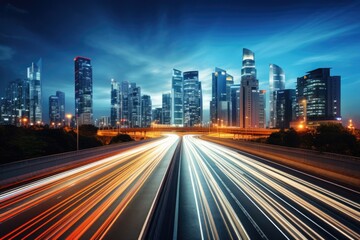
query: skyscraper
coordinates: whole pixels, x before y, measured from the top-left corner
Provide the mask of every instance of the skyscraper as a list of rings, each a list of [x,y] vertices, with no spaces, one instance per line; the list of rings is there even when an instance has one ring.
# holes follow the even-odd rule
[[[225,70],[219,68],[215,68],[215,72],[212,75],[212,99],[210,103],[210,119],[212,123],[217,123],[218,121],[222,121],[223,125],[227,126],[232,124],[231,123],[232,106],[231,101],[231,87],[234,83],[232,75],[227,74]]]
[[[199,80],[199,75],[198,71],[189,71],[183,73],[183,82],[184,96],[183,100],[184,118],[184,126],[192,127],[193,126],[202,124],[202,92],[201,83]]]
[[[120,107],[121,103],[120,94],[120,87],[118,83],[113,79],[111,79],[111,103],[110,118],[110,122],[111,126],[116,127],[118,123],[119,125],[120,123]]]
[[[293,89],[285,89],[283,90],[276,90],[272,93],[274,93],[274,101],[275,107],[274,118],[276,121],[274,127],[275,128],[285,129],[290,127],[290,122],[294,120],[295,112],[296,101],[296,97],[295,90]]]
[[[340,84],[341,78],[340,76],[330,76],[330,68],[319,68],[308,72],[309,73],[304,76],[297,78],[296,94],[297,96],[297,111],[296,115],[298,119],[304,118],[304,111],[306,116],[305,115],[306,122],[310,122],[323,121],[333,121],[331,120],[340,121],[341,119],[341,88]]]
[[[60,121],[64,126],[65,122],[65,93],[61,91],[56,91],[56,96],[58,97],[59,105],[59,113]]]
[[[129,101],[129,126],[133,128],[136,127],[141,127],[141,88],[137,86],[136,87],[136,83],[130,83],[129,93],[128,97]]]
[[[259,84],[256,77],[255,58],[254,54],[251,50],[244,48],[243,51],[243,57],[241,73],[240,101],[240,128],[259,128],[259,92],[258,88]]]
[[[52,96],[49,96],[49,116],[50,126],[56,126],[59,124],[57,123],[61,123],[60,116],[60,107],[59,100],[58,96],[54,95],[50,95]]]
[[[184,115],[183,112],[183,79],[182,72],[176,69],[173,69],[172,83],[171,96],[172,101],[171,112],[171,124],[177,126],[183,126]]]
[[[30,104],[29,115],[30,119],[29,120],[30,124],[38,124],[42,122],[42,88],[41,83],[42,61],[41,59],[36,63],[32,63],[31,66],[27,68],[27,78],[29,82],[29,94]]]
[[[24,120],[29,124],[29,112],[30,108],[29,89],[29,82],[27,79],[25,80],[18,79],[13,81],[9,82],[5,92],[6,96],[2,98],[1,105],[1,124],[9,124],[18,126],[22,125],[21,121]]]
[[[75,110],[76,114],[75,114],[78,119],[78,125],[89,124],[93,124],[93,85],[92,72],[91,59],[83,57],[77,57],[74,59],[75,69]]]
[[[169,93],[167,93],[162,95],[162,111],[161,124],[171,125],[171,94]]]
[[[120,91],[120,124],[125,127],[127,127],[129,126],[130,118],[129,108],[130,100],[129,92],[130,88],[130,83],[127,81],[122,81]]]
[[[240,123],[239,119],[240,115],[240,84],[234,84],[230,86],[231,108],[231,126],[235,126],[238,127]]]
[[[259,90],[259,128],[266,128],[266,114],[265,110],[266,106],[266,91],[264,90]]]
[[[162,121],[162,108],[156,108],[152,110],[152,121],[156,124],[160,124]]]
[[[281,90],[285,89],[285,74],[282,68],[277,65],[273,64],[270,64],[269,69],[269,86],[270,90],[269,99],[270,119],[270,123],[269,126],[270,128],[274,128],[276,124],[277,120],[276,119],[276,104],[274,100],[274,91]]]
[[[146,128],[151,126],[152,116],[152,104],[151,97],[148,95],[143,95],[141,99],[141,114],[142,120],[141,127]]]

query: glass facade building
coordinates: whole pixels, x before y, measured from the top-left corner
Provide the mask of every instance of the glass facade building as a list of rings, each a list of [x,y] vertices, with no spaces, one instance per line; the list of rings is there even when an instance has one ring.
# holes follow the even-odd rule
[[[285,89],[283,90],[278,90],[274,91],[274,98],[275,110],[274,115],[275,115],[274,119],[276,120],[274,127],[274,128],[285,129],[291,128],[290,127],[290,122],[294,120],[295,120],[295,116],[296,96],[296,91],[293,89]]]
[[[269,88],[270,92],[269,97],[269,116],[270,120],[269,125],[270,128],[274,128],[276,125],[277,120],[276,119],[277,114],[276,113],[276,104],[274,98],[274,91],[281,90],[285,89],[285,74],[282,68],[277,65],[273,64],[270,64],[269,69]]]
[[[58,96],[54,95],[50,95],[52,96],[49,96],[49,118],[50,126],[57,126],[60,122],[61,124],[60,113],[60,107],[59,100]]]
[[[172,83],[171,96],[172,101],[171,112],[171,124],[177,126],[183,126],[184,120],[183,103],[183,99],[184,95],[183,90],[183,79],[182,72],[176,69],[173,69]]]
[[[129,124],[130,128],[141,127],[141,120],[142,122],[141,115],[141,88],[137,86],[136,87],[136,83],[130,83],[129,93],[128,97],[129,107],[128,106],[129,112],[129,116],[130,122],[129,120]]]
[[[144,95],[140,98],[142,99],[141,104],[141,116],[142,120],[141,127],[146,128],[150,127],[151,126],[152,118],[152,104],[151,97],[148,95]]]
[[[304,118],[304,111],[306,114],[306,121],[341,120],[341,88],[340,86],[341,76],[330,76],[330,68],[319,68],[308,72],[309,73],[304,76],[297,78],[296,94],[297,98],[297,106],[296,115],[298,119]]]
[[[265,112],[266,106],[266,91],[264,90],[259,90],[259,128],[266,128],[266,110]]]
[[[218,124],[218,121],[222,121],[223,125],[227,126],[231,125],[232,104],[231,103],[231,87],[234,82],[232,75],[227,74],[225,70],[219,68],[215,68],[215,70],[212,74],[212,98],[210,104],[210,119],[213,124]]]
[[[202,92],[201,83],[199,80],[199,75],[198,71],[189,71],[183,73],[183,87],[184,95],[183,99],[184,121],[184,126],[191,127],[197,125],[201,125],[202,121]]]
[[[5,91],[5,97],[1,99],[1,113],[0,124],[7,124],[19,126],[22,125],[22,120],[26,119],[27,123],[29,123],[30,100],[29,95],[29,82],[27,79],[25,80],[18,79],[13,81],[9,82]]]
[[[171,94],[169,93],[167,93],[162,95],[162,109],[161,120],[160,124],[170,125],[171,123]]]
[[[65,93],[61,91],[56,91],[56,96],[58,97],[59,105],[59,113],[60,121],[62,125],[65,125],[65,120],[66,122],[65,115]]]
[[[29,123],[32,124],[39,124],[43,121],[42,118],[42,88],[41,83],[42,65],[42,61],[41,59],[36,63],[32,63],[31,66],[27,68],[27,78],[29,82],[29,97],[30,101],[29,118]]]
[[[116,128],[117,124],[120,124],[120,107],[121,103],[120,94],[120,86],[117,81],[116,81],[113,79],[111,79],[111,91],[110,96],[111,94],[111,101],[110,99],[111,104],[110,115],[110,125]]]
[[[83,57],[77,57],[74,59],[75,69],[75,115],[78,119],[79,125],[88,124],[93,124],[93,87],[92,70],[91,59]]]
[[[241,73],[240,101],[240,128],[259,128],[259,82],[256,77],[255,59],[255,55],[251,50],[244,48],[243,51],[243,57]]]

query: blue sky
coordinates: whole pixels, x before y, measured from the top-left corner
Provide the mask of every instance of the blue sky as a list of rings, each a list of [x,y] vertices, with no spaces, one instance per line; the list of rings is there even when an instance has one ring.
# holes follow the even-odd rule
[[[296,78],[317,67],[332,67],[332,75],[342,75],[342,115],[346,122],[349,117],[353,118],[357,127],[360,127],[360,94],[356,94],[360,86],[360,6],[359,1],[346,0],[342,1],[253,1],[245,3],[241,1],[153,1],[98,1],[17,1],[2,1],[0,7],[0,92],[2,96],[7,82],[17,78],[25,78],[26,67],[41,57],[43,61],[43,86],[44,116],[47,120],[47,98],[58,90],[64,91],[66,95],[66,112],[74,112],[74,74],[73,57],[78,56],[85,56],[92,59],[94,92],[94,117],[109,115],[110,109],[110,79],[114,78],[118,81],[128,80],[141,86],[142,93],[151,95],[154,107],[161,106],[161,93],[170,92],[171,74],[173,67],[184,71],[199,70],[203,88],[204,116],[208,119],[209,102],[211,97],[211,73],[216,66],[225,69],[239,82],[241,68],[242,48],[248,48],[255,52],[256,64],[261,89],[268,90],[269,63],[273,63],[282,67],[286,73],[286,88],[295,88]]]

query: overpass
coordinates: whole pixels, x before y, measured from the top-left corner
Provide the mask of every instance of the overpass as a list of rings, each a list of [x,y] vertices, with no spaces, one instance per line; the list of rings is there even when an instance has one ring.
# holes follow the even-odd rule
[[[162,127],[156,126],[158,127],[142,128],[124,128],[104,129],[98,130],[98,136],[114,136],[118,134],[127,134],[135,136],[147,137],[147,133],[175,133],[173,132],[182,133],[197,133],[220,134],[233,134],[235,138],[241,138],[241,136],[266,137],[268,137],[271,133],[279,131],[279,129],[270,129],[248,128],[224,127],[182,127],[160,126]]]

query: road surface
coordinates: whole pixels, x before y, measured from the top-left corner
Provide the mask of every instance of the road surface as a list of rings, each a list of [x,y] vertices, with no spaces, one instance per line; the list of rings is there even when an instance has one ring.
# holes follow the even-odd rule
[[[148,216],[152,209],[159,187],[172,158],[173,153],[179,141],[179,136],[173,135],[144,144],[122,153],[64,172],[3,192],[0,196],[0,239],[18,239],[22,238],[33,239],[80,239],[100,238],[117,239],[122,238],[135,239],[141,234],[148,220]],[[140,198],[141,204],[131,204]],[[129,218],[123,219],[122,214],[126,214]]]
[[[346,198],[324,188],[318,178],[312,178],[308,175],[304,176],[305,180],[296,172],[288,168],[280,168],[275,165],[270,165],[253,157],[246,156],[217,144],[211,143],[189,135],[183,137],[183,146],[180,176],[180,197],[177,232],[178,239],[260,239],[360,239],[360,216],[359,193],[346,189],[341,189],[342,193],[347,190],[353,199]]]

